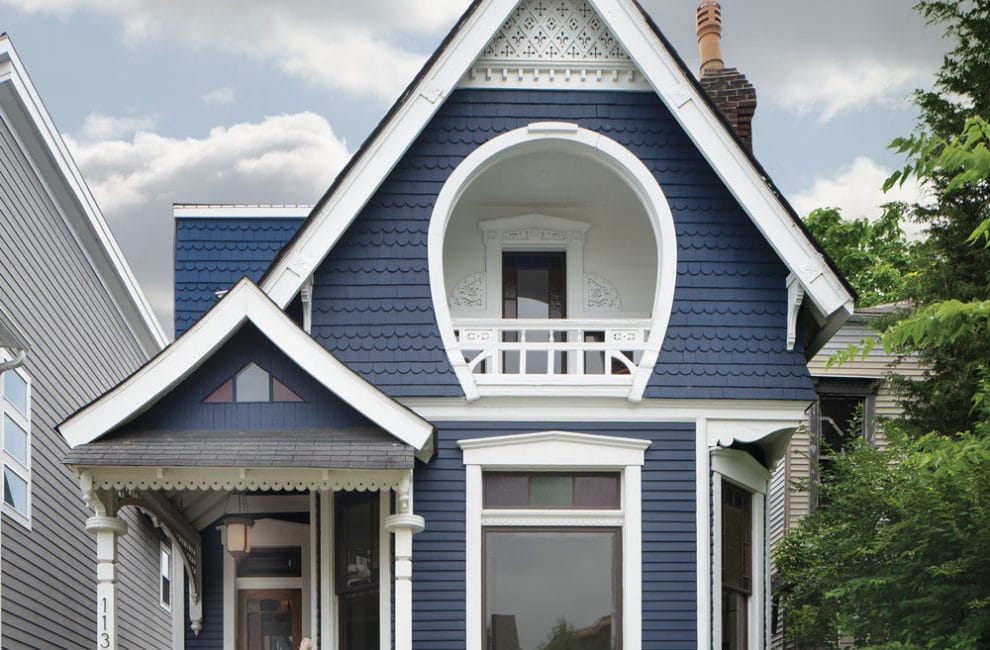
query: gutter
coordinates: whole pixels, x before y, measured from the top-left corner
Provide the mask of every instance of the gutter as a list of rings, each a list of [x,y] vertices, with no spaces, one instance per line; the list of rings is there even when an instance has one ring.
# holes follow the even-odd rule
[[[27,356],[27,352],[25,349],[11,348],[17,350],[13,360],[4,362],[0,362],[0,373],[17,368],[24,364]]]

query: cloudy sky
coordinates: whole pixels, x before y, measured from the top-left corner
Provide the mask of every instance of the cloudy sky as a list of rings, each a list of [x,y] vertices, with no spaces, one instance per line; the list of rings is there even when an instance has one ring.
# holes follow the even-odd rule
[[[170,331],[172,202],[314,203],[466,7],[470,0],[293,0],[0,0],[0,31],[7,31],[164,324]],[[830,0],[824,3],[777,0],[722,0],[724,25],[723,48],[727,64],[741,69],[756,86],[759,98],[754,134],[756,155],[801,214],[819,206],[839,206],[849,217],[874,215],[883,200],[915,198],[916,187],[883,197],[878,186],[898,161],[885,147],[893,138],[912,130],[915,114],[908,100],[913,88],[928,86],[946,48],[938,30],[926,27],[906,0]],[[642,0],[645,6],[691,68],[699,63],[694,28],[695,0]]]

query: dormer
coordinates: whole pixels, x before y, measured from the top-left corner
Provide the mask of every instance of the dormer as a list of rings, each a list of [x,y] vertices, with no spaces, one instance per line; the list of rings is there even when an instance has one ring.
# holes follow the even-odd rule
[[[444,347],[467,396],[571,393],[579,386],[583,393],[639,399],[656,362],[671,309],[676,273],[676,247],[672,215],[661,188],[642,162],[624,146],[599,134],[568,123],[534,123],[493,139],[462,161],[441,190],[431,221],[429,245],[431,289]]]

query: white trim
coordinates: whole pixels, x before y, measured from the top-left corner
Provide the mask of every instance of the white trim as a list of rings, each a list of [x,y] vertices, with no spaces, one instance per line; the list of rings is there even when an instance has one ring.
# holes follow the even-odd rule
[[[114,466],[81,466],[73,466],[77,474],[90,474],[94,489],[189,490],[216,491],[220,490],[253,491],[276,491],[337,490],[364,491],[396,488],[409,470],[369,470],[365,469],[333,470],[318,468],[243,468],[188,467],[176,468],[154,466],[140,467]]]
[[[59,429],[71,447],[90,442],[139,415],[186,378],[217,350],[245,323],[251,322],[277,347],[321,384],[391,434],[418,450],[423,450],[432,438],[433,427],[364,380],[303,331],[248,279],[244,278],[182,337],[129,378],[60,425]]]
[[[718,422],[724,422],[738,434],[741,429],[750,430],[750,423],[765,423],[764,427],[775,427],[778,422],[795,423],[802,422],[810,402],[774,400],[690,400],[648,399],[635,403],[599,397],[575,396],[568,397],[514,397],[490,398],[467,404],[460,398],[400,398],[400,402],[431,422],[521,421],[540,422],[588,422],[601,421],[624,422],[694,422],[699,418],[710,418]],[[751,436],[758,435],[759,428],[752,428]],[[767,429],[768,434],[776,429]]]
[[[98,245],[98,250],[83,246],[88,255],[98,254],[104,257],[124,292],[123,296],[107,287],[116,302],[127,302],[146,330],[142,335],[134,332],[136,337],[151,345],[146,350],[151,353],[164,347],[169,341],[142,291],[112,233],[106,220],[75,163],[7,36],[0,34],[0,104],[23,112],[35,131],[42,147],[50,157],[57,178],[39,174],[51,195],[50,188],[56,183],[65,188],[70,198],[76,205],[68,206],[56,201],[64,218],[73,222],[74,230],[82,226],[92,233]],[[133,332],[137,323],[124,315],[124,320]],[[19,101],[12,107],[6,102],[9,97]],[[97,268],[97,273],[106,284],[107,278]],[[72,220],[78,213],[82,218]],[[5,85],[9,91],[3,93]]]
[[[626,0],[588,0],[625,48],[630,57],[786,265],[795,273],[819,312],[821,323],[838,314],[840,321],[852,314],[852,297],[774,191],[706,101],[699,90],[653,30],[637,6]],[[305,279],[315,270],[438,109],[512,11],[519,0],[492,0],[480,4],[449,37],[445,48],[396,107],[392,119],[384,125],[312,217],[288,251],[271,269],[262,288],[281,306],[289,304]]]
[[[391,646],[392,622],[392,600],[391,596],[393,555],[391,551],[392,535],[385,524],[391,514],[391,492],[383,489],[380,493],[379,506],[379,556],[380,560],[379,577],[379,613],[380,625],[379,629],[380,645],[380,650],[389,650]]]
[[[309,517],[309,559],[310,573],[317,579],[311,579],[309,587],[310,591],[310,615],[311,625],[309,631],[309,637],[313,643],[314,648],[319,648],[320,638],[320,614],[319,607],[320,603],[319,594],[320,576],[319,569],[320,565],[319,558],[319,527],[315,524],[318,520],[317,490],[310,490],[308,495]]]
[[[312,211],[313,205],[260,205],[238,204],[223,205],[213,204],[173,204],[173,217],[178,218],[260,218],[270,219],[275,218],[306,218]]]
[[[712,636],[712,569],[715,550],[712,547],[712,521],[711,514],[713,510],[709,447],[707,440],[707,421],[703,418],[698,418],[696,426],[695,455],[696,507],[696,528],[697,624],[698,650],[718,650],[721,646],[715,646]]]
[[[172,582],[173,596],[172,619],[172,650],[185,650],[185,626],[186,604],[185,571],[183,562],[172,562],[173,571]],[[174,538],[171,542],[172,558],[181,557],[181,546]]]
[[[749,598],[748,617],[748,647],[755,648],[769,647],[767,619],[771,610],[767,607],[770,575],[769,557],[764,547],[767,542],[767,495],[769,491],[770,473],[748,453],[737,449],[714,448],[710,453],[712,469],[712,533],[713,547],[711,571],[713,647],[721,647],[721,537],[721,481],[729,481],[750,493],[752,498],[751,506],[753,587]]]
[[[324,650],[335,650],[337,645],[336,626],[336,601],[334,589],[335,584],[333,551],[334,525],[333,519],[334,513],[333,494],[332,490],[321,490],[319,499],[320,519],[320,628],[319,644],[314,647]]]
[[[21,512],[5,501],[5,483],[0,486],[0,509],[6,515],[28,530],[32,530],[33,492],[33,451],[34,433],[32,429],[32,416],[34,395],[32,379],[23,366],[0,372],[0,481],[4,480],[3,473],[9,468],[14,475],[25,482],[25,511]],[[25,402],[27,412],[23,413],[4,393],[4,384],[7,373],[13,373],[25,382],[26,397]],[[6,450],[7,417],[25,433],[25,458],[23,462]],[[11,358],[4,350],[0,350],[0,362]]]
[[[621,388],[618,393],[633,401],[640,401],[658,359],[672,310],[677,274],[677,249],[676,232],[670,207],[656,179],[640,159],[620,144],[604,135],[564,122],[537,122],[496,137],[477,148],[462,161],[452,173],[437,196],[430,222],[428,248],[430,286],[437,323],[448,359],[469,401],[489,394],[561,394],[531,386],[482,388],[470,370],[455,336],[447,298],[443,259],[444,239],[453,213],[463,193],[473,181],[497,163],[529,152],[553,150],[568,152],[590,158],[621,178],[635,195],[647,214],[656,244],[657,272],[652,310],[652,326],[630,388]],[[492,221],[488,229],[502,229],[508,224],[546,223],[551,229],[572,232],[576,222],[537,215],[525,215]],[[577,252],[578,241],[566,245],[568,255],[568,278],[575,277],[579,282],[569,282],[569,304],[583,305],[583,268],[572,268],[571,255]],[[487,237],[488,300],[489,306],[500,304],[500,283],[491,277],[493,267],[501,268],[501,259],[493,260],[494,249]],[[585,387],[581,395],[616,394],[612,388]]]
[[[466,650],[481,650],[483,631],[482,610],[482,541],[484,525],[524,525],[538,523],[542,525],[579,526],[597,525],[619,527],[622,531],[622,630],[625,647],[634,650],[641,647],[642,621],[642,583],[641,470],[650,441],[556,431],[461,440],[456,443],[462,449],[465,468],[466,639]],[[619,472],[622,477],[621,511],[573,511],[561,512],[538,510],[509,511],[483,510],[483,471],[487,469],[536,471],[542,469],[585,471],[606,469]]]

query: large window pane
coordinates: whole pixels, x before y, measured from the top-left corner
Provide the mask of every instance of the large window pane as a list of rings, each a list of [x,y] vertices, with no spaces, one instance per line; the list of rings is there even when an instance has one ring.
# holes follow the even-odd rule
[[[27,454],[28,436],[27,432],[23,429],[8,416],[4,416],[3,425],[3,441],[4,449],[20,462],[23,465],[27,466]]]
[[[748,650],[748,605],[752,592],[752,497],[748,492],[728,483],[723,483],[722,496],[722,608],[723,650]]]
[[[7,372],[3,373],[3,394],[22,414],[26,416],[28,411],[27,388],[27,382],[16,372],[11,370]]]
[[[4,501],[15,508],[18,512],[27,515],[27,494],[28,486],[25,480],[18,475],[10,468],[4,468]]]
[[[619,572],[622,564],[619,555],[620,532],[614,529],[582,530],[487,529],[485,535],[485,617],[487,650],[541,650],[545,648],[561,648],[587,650],[617,650],[620,646],[620,605]]]

